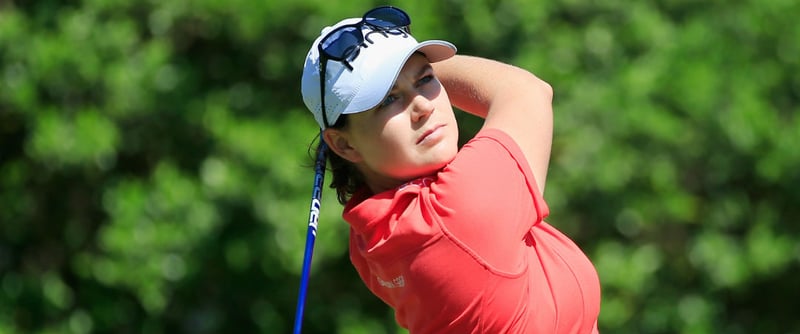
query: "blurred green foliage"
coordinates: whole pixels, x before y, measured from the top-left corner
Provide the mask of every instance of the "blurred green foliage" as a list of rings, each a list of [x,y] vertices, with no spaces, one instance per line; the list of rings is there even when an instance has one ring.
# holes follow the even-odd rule
[[[0,333],[286,333],[291,327],[299,282],[312,176],[309,148],[318,131],[300,99],[299,82],[305,52],[322,27],[380,4],[373,1],[195,1],[0,1]],[[601,333],[800,333],[798,276],[800,272],[800,117],[800,26],[796,21],[800,2],[789,0],[696,1],[534,1],[508,0],[428,1],[410,0],[398,5],[410,12],[416,37],[450,39],[462,53],[496,58],[529,69],[552,84],[555,90],[555,137],[547,191],[552,223],[577,240],[597,266],[603,287]],[[346,258],[347,229],[332,191],[324,196],[304,327],[306,333],[401,333],[390,311],[364,288]],[[459,114],[466,138],[480,126],[480,120]]]

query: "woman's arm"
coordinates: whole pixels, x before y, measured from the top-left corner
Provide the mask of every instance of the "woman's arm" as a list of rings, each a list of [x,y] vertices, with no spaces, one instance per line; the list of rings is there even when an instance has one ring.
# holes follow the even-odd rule
[[[457,55],[450,59],[432,64],[436,75],[444,86],[453,104],[460,109],[486,119],[482,127],[500,129],[512,137],[522,150],[531,168],[541,193],[544,193],[552,140],[552,86],[524,69],[484,58]]]

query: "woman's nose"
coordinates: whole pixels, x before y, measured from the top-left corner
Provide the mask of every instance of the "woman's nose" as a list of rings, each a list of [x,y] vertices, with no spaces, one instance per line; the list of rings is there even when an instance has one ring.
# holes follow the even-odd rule
[[[433,101],[421,94],[417,94],[413,99],[411,105],[411,109],[414,122],[421,120],[429,115],[435,110],[435,106]]]

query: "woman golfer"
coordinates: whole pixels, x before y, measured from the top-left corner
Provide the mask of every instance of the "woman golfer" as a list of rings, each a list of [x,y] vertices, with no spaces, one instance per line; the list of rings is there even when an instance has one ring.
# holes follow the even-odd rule
[[[601,293],[598,278],[590,261],[570,239],[543,220],[550,212],[543,198],[551,148],[552,126],[552,89],[547,83],[521,68],[482,58],[457,55],[455,46],[444,41],[417,42],[409,33],[410,17],[395,7],[378,7],[359,18],[347,19],[323,30],[307,54],[302,80],[302,98],[322,129],[322,138],[329,148],[328,157],[339,201],[344,204],[343,218],[350,224],[350,259],[369,290],[394,309],[397,322],[412,333],[596,333]],[[459,149],[457,126],[453,106],[486,120],[479,132]]]

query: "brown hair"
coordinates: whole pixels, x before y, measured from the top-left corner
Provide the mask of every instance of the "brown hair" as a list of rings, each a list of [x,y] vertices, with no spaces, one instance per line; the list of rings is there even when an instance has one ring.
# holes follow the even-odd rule
[[[357,190],[365,186],[363,174],[349,161],[339,156],[332,150],[328,148],[326,155],[328,162],[327,170],[331,171],[332,177],[330,188],[335,189],[337,194],[337,198],[340,203],[344,205],[352,196]],[[348,124],[347,119],[347,115],[343,114],[338,119],[330,128],[341,129],[346,128]],[[316,152],[324,140],[320,138],[314,151]]]

